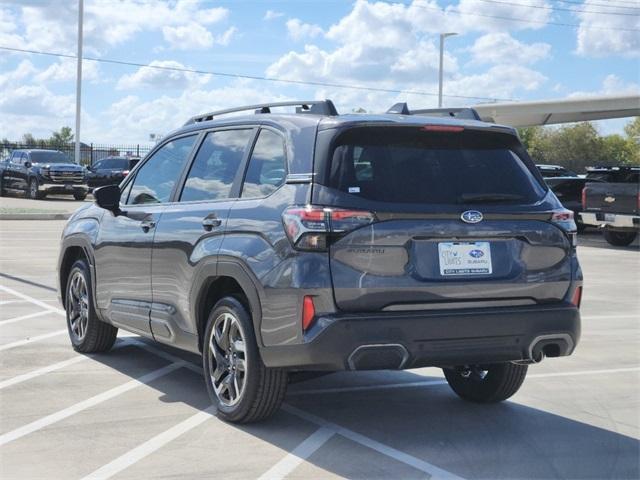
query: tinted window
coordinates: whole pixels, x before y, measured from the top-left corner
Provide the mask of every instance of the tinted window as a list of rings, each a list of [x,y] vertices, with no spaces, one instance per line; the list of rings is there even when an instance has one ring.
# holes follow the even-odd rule
[[[208,133],[198,152],[187,177],[181,197],[181,201],[202,201],[228,198],[235,178],[246,150],[249,141],[253,134],[252,130],[247,129],[243,130],[227,130]]]
[[[360,197],[381,202],[403,203],[458,204],[501,202],[510,203],[533,203],[541,198],[545,190],[533,173],[534,166],[525,164],[526,153],[515,137],[507,134],[466,130],[459,132],[431,132],[416,128],[382,128],[371,127],[350,129],[339,137],[331,159],[329,186]]]
[[[105,169],[119,169],[123,170],[128,168],[129,163],[126,158],[109,158],[102,161],[102,165],[98,168]]]
[[[64,153],[55,151],[46,152],[44,151],[32,151],[30,154],[32,163],[72,163],[71,161]]]
[[[196,136],[189,136],[180,138],[169,142],[160,148],[140,169],[137,173],[132,186],[127,203],[131,205],[149,203],[163,203],[169,201],[172,191],[187,158],[193,146]]]
[[[284,183],[286,173],[285,160],[285,147],[283,138],[276,133],[269,130],[261,130],[253,150],[248,169],[246,174],[242,191],[242,197],[263,197],[269,195]]]

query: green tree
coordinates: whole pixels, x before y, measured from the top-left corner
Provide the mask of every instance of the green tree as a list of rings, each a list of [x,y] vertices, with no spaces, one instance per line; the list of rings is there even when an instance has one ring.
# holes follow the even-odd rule
[[[52,132],[51,136],[47,142],[50,146],[55,147],[60,147],[68,144],[72,142],[74,138],[74,136],[70,127],[64,126],[57,132]]]
[[[632,140],[636,142],[636,144],[640,143],[640,117],[636,117],[627,124],[624,128],[627,138]]]
[[[632,165],[640,163],[640,147],[632,139],[624,137],[620,135],[615,134],[603,137],[603,151],[607,164],[618,165]]]

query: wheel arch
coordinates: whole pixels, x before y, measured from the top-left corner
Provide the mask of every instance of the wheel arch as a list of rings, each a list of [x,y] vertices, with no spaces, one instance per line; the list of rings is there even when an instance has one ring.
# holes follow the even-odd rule
[[[92,249],[89,240],[81,235],[72,235],[64,239],[59,259],[58,272],[59,293],[60,301],[65,308],[65,291],[68,278],[72,265],[79,259],[85,259],[89,267],[92,286],[91,290],[95,306],[95,262]]]
[[[226,296],[236,297],[247,309],[251,316],[255,335],[258,346],[262,346],[262,341],[260,333],[260,320],[262,316],[261,302],[257,281],[246,267],[238,260],[220,260],[216,262],[209,262],[200,269],[197,275],[197,290],[192,291],[191,300],[192,317],[195,321],[195,325],[198,337],[198,347],[202,351],[202,341],[209,313],[212,307],[222,298]]]

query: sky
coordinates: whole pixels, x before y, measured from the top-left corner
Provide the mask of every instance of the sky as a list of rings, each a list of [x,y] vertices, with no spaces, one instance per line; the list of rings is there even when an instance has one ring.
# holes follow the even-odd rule
[[[163,135],[178,127],[193,115],[234,106],[295,99],[332,99],[342,113],[361,108],[371,112],[383,111],[403,100],[413,109],[437,106],[439,33],[457,32],[445,41],[444,74],[444,106],[470,105],[495,101],[550,99],[593,95],[636,94],[640,92],[640,0],[399,0],[395,1],[293,0],[268,1],[234,0],[84,0],[84,56],[83,75],[81,140],[87,143],[148,143],[150,134]],[[0,138],[18,139],[27,132],[44,137],[66,125],[74,128],[76,59],[55,55],[76,55],[78,5],[74,0],[0,0]],[[627,119],[596,122],[602,134],[621,133]],[[108,61],[163,67],[151,68]],[[52,54],[24,53],[7,48]]]

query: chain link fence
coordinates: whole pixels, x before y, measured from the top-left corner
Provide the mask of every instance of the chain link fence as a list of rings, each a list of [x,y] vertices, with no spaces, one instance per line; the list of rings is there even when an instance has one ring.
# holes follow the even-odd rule
[[[81,143],[80,155],[79,164],[89,166],[104,158],[111,156],[129,156],[143,158],[153,147],[153,145],[145,144],[96,144],[92,143],[88,144]],[[61,151],[67,155],[71,161],[75,161],[75,143],[63,144],[52,144],[45,142],[41,142],[33,144],[26,144],[19,142],[0,143],[0,160],[8,158],[13,150],[22,149],[38,149],[57,150]]]

